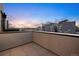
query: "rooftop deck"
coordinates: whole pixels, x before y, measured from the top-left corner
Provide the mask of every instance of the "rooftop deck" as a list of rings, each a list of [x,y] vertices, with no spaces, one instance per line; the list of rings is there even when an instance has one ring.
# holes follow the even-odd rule
[[[0,52],[1,50],[0,55],[6,56],[4,55],[15,56],[20,56],[18,55],[22,56],[26,56],[24,55],[29,56],[27,55],[32,56],[51,56],[55,55],[54,56],[58,55],[65,56],[72,56],[76,55],[76,56],[78,55],[79,57],[79,35],[77,34],[60,33],[52,32],[47,32],[41,31],[43,32],[33,31],[29,31],[25,32],[19,32],[13,33],[15,32],[11,33],[13,32],[9,33],[4,34],[6,33],[2,34],[0,34]]]
[[[31,42],[33,43],[30,43],[20,46],[10,49],[0,52],[0,56],[55,56],[57,55],[44,48],[40,46],[35,43]]]

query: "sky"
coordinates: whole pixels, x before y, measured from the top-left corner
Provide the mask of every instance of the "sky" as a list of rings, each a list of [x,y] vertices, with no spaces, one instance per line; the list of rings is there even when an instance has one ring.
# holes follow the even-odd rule
[[[79,26],[79,4],[77,3],[5,3],[4,6],[4,11],[7,15],[7,19],[8,19],[12,27],[19,27],[17,28],[21,27],[19,28],[24,27],[37,27],[39,24],[49,22],[57,22],[61,21],[65,19],[69,19],[71,21],[76,21],[77,26]]]

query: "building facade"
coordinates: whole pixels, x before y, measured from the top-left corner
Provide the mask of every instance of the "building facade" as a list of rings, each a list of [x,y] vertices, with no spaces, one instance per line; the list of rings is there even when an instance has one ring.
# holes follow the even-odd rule
[[[3,10],[3,6],[0,2],[0,32],[2,31],[1,27],[2,28],[1,24],[2,16],[1,11]]]
[[[3,4],[0,3],[0,32],[5,31],[5,24],[7,15],[3,12]]]
[[[47,23],[42,25],[42,30],[45,31],[53,32],[57,32],[57,24],[55,23]]]
[[[42,28],[41,32],[42,31],[55,32],[68,33],[76,33],[76,30],[75,21],[74,21],[63,20],[63,21],[58,22],[60,23],[48,23],[41,25],[43,26],[39,28]]]
[[[60,22],[58,24],[58,32],[67,33],[75,33],[76,31],[75,21],[65,21],[67,20]]]
[[[9,21],[7,20],[5,20],[5,30],[9,29]]]

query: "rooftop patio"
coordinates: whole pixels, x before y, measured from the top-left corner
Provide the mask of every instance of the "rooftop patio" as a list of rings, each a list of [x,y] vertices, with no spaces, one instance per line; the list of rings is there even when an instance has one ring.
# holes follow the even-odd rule
[[[13,48],[0,52],[0,55],[3,56],[55,56],[57,55],[44,48],[40,46],[35,43],[32,42],[32,43],[25,44],[17,47]]]
[[[27,31],[25,32],[20,32],[10,33],[6,33],[0,34],[0,55],[3,56],[55,56],[59,55],[66,56],[79,55],[79,35],[75,34],[60,33],[52,32],[41,32],[31,31]]]

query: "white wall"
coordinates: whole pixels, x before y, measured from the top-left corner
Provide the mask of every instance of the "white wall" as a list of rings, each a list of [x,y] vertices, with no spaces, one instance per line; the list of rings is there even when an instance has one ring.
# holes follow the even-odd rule
[[[32,32],[27,32],[23,33],[12,33],[0,34],[0,51],[10,48],[15,47],[19,45],[21,45],[25,43],[31,42],[32,40]]]

